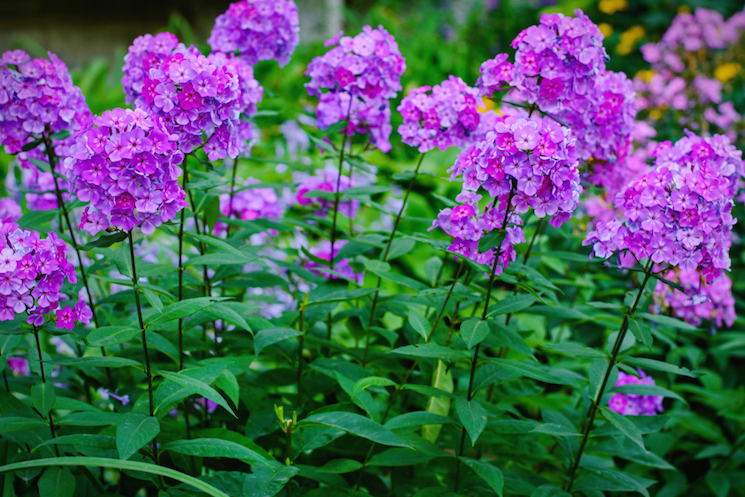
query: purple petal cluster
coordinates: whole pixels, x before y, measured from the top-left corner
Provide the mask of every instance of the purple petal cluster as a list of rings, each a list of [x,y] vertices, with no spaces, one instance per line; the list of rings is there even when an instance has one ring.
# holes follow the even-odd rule
[[[364,271],[356,273],[349,263],[348,259],[344,258],[334,263],[334,271],[343,277],[357,282],[361,286],[364,281]],[[317,246],[310,249],[309,252],[314,256],[322,260],[328,261],[332,261],[331,245],[330,241],[324,241]],[[339,277],[328,272],[328,267],[320,264],[312,260],[303,263],[303,267],[318,275],[333,279],[338,279]],[[333,257],[336,257],[339,251],[347,242],[346,240],[337,240],[334,245],[333,250]]]
[[[61,293],[65,280],[73,284],[77,282],[74,265],[66,259],[70,248],[53,232],[49,232],[46,239],[42,239],[38,232],[20,229],[16,223],[8,221],[0,221],[0,321],[14,320],[16,314],[28,313],[27,322],[35,326],[41,326],[53,311],[56,311],[57,327],[73,330],[76,320],[88,324],[92,314],[87,304],[82,299],[73,306],[60,307],[60,301],[65,301],[70,298]]]
[[[477,81],[476,85],[480,92],[484,96],[490,96],[499,91],[509,88],[514,78],[515,66],[508,60],[509,56],[505,53],[500,53],[495,58],[485,61],[480,67],[480,75]]]
[[[147,35],[137,38],[125,58],[123,83],[128,102],[132,102],[135,108],[143,109],[166,127],[169,132],[177,135],[179,151],[190,153],[202,145],[210,160],[214,161],[228,156],[235,158],[242,152],[248,153],[246,141],[252,137],[250,123],[241,119],[240,115],[249,116],[256,112],[256,105],[263,97],[263,90],[254,77],[253,68],[241,59],[232,55],[217,52],[205,57],[194,46],[187,48],[169,33],[162,33],[156,36]]]
[[[318,215],[326,215],[329,209],[333,207],[335,201],[320,197],[308,196],[308,192],[315,190],[331,192],[336,192],[337,182],[339,185],[339,193],[355,186],[354,181],[348,176],[342,175],[340,179],[337,171],[328,169],[322,170],[315,170],[316,174],[305,179],[298,187],[295,196],[295,200],[299,206],[309,206],[318,209]],[[348,217],[354,218],[359,208],[359,201],[355,199],[349,200],[340,200],[338,208],[339,212]]]
[[[276,60],[281,68],[286,65],[299,42],[299,19],[297,5],[291,0],[243,0],[231,4],[226,12],[217,17],[208,41],[212,50],[227,53],[237,53],[253,67],[261,60]]]
[[[403,124],[397,129],[404,143],[418,148],[419,152],[426,152],[436,147],[443,151],[451,146],[462,147],[469,143],[472,135],[480,124],[480,114],[477,107],[479,98],[478,91],[470,87],[460,78],[451,75],[447,80],[433,87],[423,86],[412,90],[402,101],[397,109],[403,117]]]
[[[0,200],[0,220],[7,222],[9,221],[11,222],[16,221],[21,218],[22,214],[21,208],[16,201],[9,197],[2,197]]]
[[[186,195],[179,182],[184,154],[176,149],[175,136],[169,134],[163,124],[147,116],[144,111],[117,108],[94,117],[92,125],[78,136],[74,156],[65,160],[64,171],[70,183],[70,190],[82,202],[88,202],[79,227],[93,235],[112,226],[128,232],[138,225],[145,234],[152,234],[157,226],[174,218],[177,212],[188,205],[185,200]]]
[[[248,221],[265,218],[281,217],[283,213],[283,204],[274,189],[270,188],[252,188],[240,190],[234,193],[231,200],[231,195],[227,193],[220,195],[220,211],[221,215],[226,217]],[[227,226],[219,221],[216,225],[214,234],[217,236],[225,232]],[[250,178],[243,183],[244,187],[260,183],[258,179]]]
[[[577,205],[581,191],[575,146],[570,130],[549,119],[507,116],[497,122],[494,129],[488,133],[486,139],[465,149],[450,170],[453,178],[463,179],[463,190],[455,199],[460,205],[442,210],[429,230],[439,227],[455,239],[449,250],[481,263],[491,265],[499,254],[498,262],[505,267],[515,256],[513,245],[525,241],[519,215],[531,209],[540,218],[549,217],[551,226],[559,227],[571,217]],[[501,245],[481,254],[478,250],[479,240],[489,232],[505,228],[507,234]],[[496,203],[490,200],[488,208],[480,209],[478,203],[483,196],[476,192],[483,189]],[[509,226],[504,226],[505,218]]]
[[[699,326],[704,319],[711,322],[712,328],[720,328],[724,325],[731,328],[736,320],[735,299],[732,293],[732,282],[727,274],[723,274],[708,284],[698,271],[688,271],[678,269],[667,272],[663,277],[683,286],[684,292],[673,288],[659,280],[653,293],[654,303],[651,310],[657,313],[669,313],[695,326]]]
[[[30,376],[31,372],[29,364],[27,359],[20,357],[8,357],[6,361],[9,368],[14,376]]]
[[[49,59],[32,59],[22,49],[4,52],[0,61],[0,141],[5,147],[6,153],[15,154],[21,152],[22,147],[44,133],[53,134],[65,129],[74,133],[86,125],[90,119],[91,114],[81,90],[74,84],[66,66],[55,54],[48,52]],[[73,139],[55,141],[57,155],[66,156],[65,147],[71,145]]]
[[[699,270],[709,283],[730,267],[729,251],[731,230],[736,221],[731,213],[738,184],[745,170],[741,155],[726,137],[719,135],[709,138],[701,138],[689,132],[687,136],[673,144],[662,142],[655,151],[655,163],[652,170],[634,181],[616,196],[616,209],[622,213],[617,219],[599,224],[588,234],[582,245],[593,245],[593,254],[604,259],[618,252],[620,265],[633,265],[634,261],[649,258],[655,263],[677,266],[686,271]]]
[[[627,393],[615,393],[609,401],[609,407],[612,411],[624,415],[640,416],[638,415],[652,416],[663,411],[663,396],[643,395]],[[655,385],[654,379],[644,373],[641,369],[637,369],[639,377],[620,371],[615,387],[633,384],[648,385]]]
[[[349,122],[344,131],[349,136],[369,133],[372,143],[384,153],[391,149],[389,139],[392,128],[390,124],[390,100],[402,89],[400,79],[406,67],[405,61],[393,36],[380,25],[376,30],[367,25],[356,37],[343,36],[343,31],[325,44],[332,48],[326,53],[313,59],[304,73],[312,78],[305,86],[309,94],[320,98],[317,110],[318,126],[324,129],[335,123],[349,118]]]

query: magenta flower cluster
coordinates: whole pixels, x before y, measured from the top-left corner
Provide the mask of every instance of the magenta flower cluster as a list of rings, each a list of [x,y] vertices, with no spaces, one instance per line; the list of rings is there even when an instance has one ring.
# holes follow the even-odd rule
[[[429,230],[439,227],[455,239],[449,250],[480,263],[493,265],[495,257],[499,256],[498,262],[505,267],[515,258],[514,245],[525,241],[519,215],[531,209],[540,218],[549,217],[551,226],[559,227],[570,218],[577,205],[581,191],[575,146],[570,130],[547,118],[509,116],[500,120],[484,140],[465,149],[450,170],[453,179],[463,179],[463,191],[455,200],[462,205],[442,210]],[[506,229],[507,235],[501,245],[482,254],[478,249],[479,240],[496,229]],[[480,190],[485,191],[493,201],[479,215]],[[508,226],[503,225],[506,218]]]
[[[43,240],[38,232],[19,229],[17,223],[7,221],[0,221],[0,321],[14,320],[16,314],[27,313],[27,323],[40,327],[54,310],[56,313],[57,327],[73,330],[76,320],[88,324],[92,316],[91,311],[85,301],[81,300],[71,307],[60,307],[60,302],[69,298],[60,292],[66,280],[73,284],[77,282],[74,265],[66,259],[70,248],[53,232],[49,232],[47,238]]]
[[[175,36],[168,33],[162,33],[154,37],[150,35],[138,37],[130,48],[125,60],[123,83],[128,101],[133,103],[135,107],[144,110],[178,137],[178,149],[185,153],[190,153],[204,144],[204,150],[211,161],[229,157],[235,158],[242,152],[248,152],[246,141],[252,137],[250,123],[241,119],[240,115],[250,116],[256,112],[256,105],[263,97],[263,90],[254,78],[253,69],[240,58],[218,52],[205,57],[193,46],[188,49],[178,42]]]
[[[477,90],[468,86],[461,78],[451,75],[447,80],[433,87],[423,86],[412,90],[402,101],[397,109],[403,117],[403,124],[397,129],[404,143],[418,148],[419,152],[426,152],[436,147],[443,151],[452,146],[463,147],[468,144],[480,121],[480,115],[477,108],[479,97]]]
[[[275,190],[271,188],[251,188],[237,191],[232,195],[232,202],[230,193],[225,193],[220,196],[220,212],[222,216],[247,221],[265,218],[277,218],[283,215],[283,205]],[[218,236],[226,231],[226,225],[220,221],[216,224],[214,234]],[[242,186],[249,186],[260,183],[256,178],[248,178]]]
[[[149,117],[144,111],[116,108],[93,118],[93,124],[78,136],[73,157],[64,160],[64,171],[70,182],[70,190],[81,201],[90,203],[85,210],[79,227],[93,235],[112,226],[128,232],[138,225],[145,234],[152,234],[157,226],[174,218],[177,212],[188,205],[185,200],[186,194],[179,183],[180,165],[184,159],[184,154],[176,149],[175,137],[158,121]]]
[[[669,313],[695,326],[699,326],[704,319],[710,321],[712,327],[720,328],[724,325],[731,328],[736,320],[735,299],[732,293],[732,282],[727,274],[723,274],[711,283],[707,283],[698,271],[671,270],[664,274],[664,278],[682,285],[684,292],[674,288],[659,280],[653,293],[654,303],[651,310],[657,313]]]
[[[22,217],[22,212],[21,208],[16,201],[9,197],[2,197],[0,200],[0,221],[11,222],[16,221]]]
[[[615,393],[609,401],[609,408],[615,412],[623,415],[640,416],[638,415],[652,416],[663,411],[663,396],[643,395],[628,393]],[[619,371],[616,387],[637,384],[654,386],[655,382],[653,378],[645,374],[641,369],[637,369],[639,377]]]
[[[731,213],[738,183],[745,170],[741,155],[725,136],[718,135],[704,139],[690,133],[673,145],[666,141],[658,145],[653,169],[633,182],[616,197],[616,209],[624,213],[617,219],[599,224],[588,234],[582,245],[593,245],[593,254],[604,259],[618,252],[620,265],[629,266],[649,256],[654,263],[677,266],[686,271],[699,270],[709,283],[730,267],[729,251],[731,230],[736,221]]]
[[[333,271],[342,276],[338,276],[327,271],[329,267],[310,260],[304,263],[303,267],[309,270],[314,274],[321,275],[326,278],[337,279],[341,277],[357,282],[361,286],[364,281],[364,271],[356,273],[349,263],[348,259],[344,258],[335,262]],[[331,242],[323,240],[318,246],[310,248],[309,252],[314,256],[322,260],[328,261],[332,261]],[[334,245],[333,250],[333,257],[335,258],[340,250],[347,242],[346,240],[337,240]]]
[[[310,95],[320,97],[317,111],[318,125],[323,130],[337,122],[349,119],[345,132],[349,136],[356,134],[369,134],[372,143],[384,153],[391,149],[389,139],[392,128],[390,124],[390,100],[402,89],[400,79],[406,67],[405,61],[393,36],[380,25],[376,30],[366,25],[362,32],[353,38],[340,33],[325,44],[331,48],[326,54],[314,58],[308,66],[306,73],[312,80],[304,85]]]
[[[208,43],[212,50],[225,53],[237,53],[253,67],[261,60],[276,60],[281,68],[286,65],[299,42],[299,19],[297,5],[291,0],[242,0],[230,5],[227,11],[216,18]]]
[[[340,178],[337,171],[328,169],[322,170],[315,170],[316,174],[305,179],[297,188],[295,196],[296,203],[301,206],[307,206],[318,209],[318,215],[326,215],[329,209],[334,207],[334,200],[316,196],[307,193],[317,190],[335,193],[339,184],[338,192],[342,192],[355,186],[354,181],[349,176],[341,175]],[[359,201],[355,199],[343,200],[339,201],[338,211],[348,217],[354,218],[359,208]]]

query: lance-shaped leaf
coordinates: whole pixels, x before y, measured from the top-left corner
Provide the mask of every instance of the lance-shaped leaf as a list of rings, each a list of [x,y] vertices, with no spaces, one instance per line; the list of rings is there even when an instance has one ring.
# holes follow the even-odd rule
[[[429,333],[431,327],[428,321],[425,317],[418,313],[414,309],[410,309],[408,313],[408,319],[409,323],[414,330],[426,341],[428,337]]]
[[[302,335],[302,332],[291,328],[281,327],[271,328],[262,330],[256,333],[253,344],[254,344],[254,352],[257,357],[264,348],[275,343],[291,338]]]
[[[409,445],[398,437],[387,428],[372,420],[361,415],[349,412],[325,412],[323,413],[315,414],[300,422],[297,426],[310,425],[316,425],[325,426],[342,430],[350,434],[364,438],[385,445],[397,447],[409,447]]]
[[[498,468],[487,462],[469,458],[461,457],[460,460],[462,461],[468,466],[480,477],[501,497],[502,495],[504,481],[502,473]]]
[[[160,431],[160,425],[157,418],[138,413],[127,413],[122,416],[117,426],[116,433],[116,445],[121,459],[128,459],[146,444],[155,438]]]
[[[270,462],[257,452],[237,443],[226,440],[214,438],[201,438],[192,440],[178,440],[164,445],[162,449],[190,456],[209,457],[217,458],[222,457],[242,460],[253,464],[270,465]]]
[[[643,450],[646,451],[642,437],[642,435],[636,425],[624,416],[614,412],[604,406],[600,406],[600,409],[606,419],[622,433],[637,445]]]
[[[159,374],[165,378],[174,382],[192,392],[202,396],[216,403],[225,409],[233,415],[237,417],[232,409],[224,398],[218,392],[208,385],[201,381],[183,374],[179,374],[162,371],[158,371],[157,374]]]
[[[459,418],[471,439],[472,445],[474,445],[486,426],[488,418],[487,412],[476,400],[467,401],[464,397],[458,396],[455,401],[455,408]]]
[[[460,330],[461,336],[466,343],[469,349],[470,349],[485,339],[489,336],[490,330],[488,323],[476,317],[468,319],[461,324],[461,328]]]

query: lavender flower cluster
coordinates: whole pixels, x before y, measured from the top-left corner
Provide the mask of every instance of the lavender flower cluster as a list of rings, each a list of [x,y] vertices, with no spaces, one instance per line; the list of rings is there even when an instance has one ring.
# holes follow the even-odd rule
[[[550,217],[549,224],[558,228],[570,218],[577,205],[581,191],[574,140],[570,130],[550,119],[508,116],[497,122],[494,130],[487,134],[486,139],[464,150],[450,170],[453,179],[462,177],[464,189],[456,199],[461,205],[441,210],[430,230],[438,227],[455,239],[449,250],[483,264],[493,265],[495,259],[506,268],[515,257],[514,245],[525,240],[519,215],[532,208],[538,218]],[[501,245],[481,254],[478,249],[479,240],[496,229],[506,229],[507,234]],[[486,191],[494,202],[479,215],[480,188]],[[497,267],[497,275],[503,268]]]
[[[741,155],[726,137],[719,135],[704,139],[690,133],[673,145],[666,141],[657,146],[654,168],[633,182],[616,197],[616,208],[624,213],[620,219],[598,224],[595,230],[588,233],[582,245],[593,245],[593,254],[604,259],[618,252],[620,265],[633,265],[634,261],[649,257],[657,264],[669,264],[690,272],[699,269],[709,284],[730,266],[729,250],[731,229],[736,221],[731,213],[738,182],[745,171]]]
[[[695,326],[699,326],[704,319],[710,321],[713,327],[720,328],[724,325],[731,328],[736,320],[735,299],[732,293],[732,282],[728,275],[723,274],[710,283],[706,282],[699,272],[677,269],[666,272],[665,278],[681,285],[684,291],[673,288],[659,280],[653,293],[654,303],[651,309],[657,313],[665,313],[669,311],[676,317],[682,319]]]
[[[303,267],[309,270],[313,273],[331,279],[338,279],[342,277],[355,281],[357,284],[362,285],[364,281],[364,272],[356,273],[349,263],[349,259],[343,258],[335,263],[333,271],[339,274],[339,276],[328,272],[328,267],[311,260],[304,263]],[[324,241],[309,250],[312,255],[322,260],[329,261],[336,257],[341,249],[347,242],[346,240],[338,240],[334,245],[332,254],[330,241]]]
[[[624,415],[640,416],[638,415],[652,416],[663,411],[663,396],[631,394],[632,393],[615,393],[611,398],[609,402],[609,407],[612,411]],[[635,384],[644,385],[655,385],[654,379],[644,373],[641,369],[637,369],[639,377],[619,371],[616,387]]]
[[[141,109],[134,110],[116,108],[93,118],[93,124],[78,136],[73,156],[64,161],[64,171],[70,182],[70,190],[83,202],[88,202],[79,227],[93,235],[112,226],[128,231],[139,225],[145,234],[152,234],[157,226],[174,218],[178,211],[188,205],[185,200],[186,194],[178,181],[184,156],[163,124],[151,118]]]
[[[253,67],[261,60],[276,60],[281,68],[286,65],[299,42],[299,19],[297,6],[290,0],[243,0],[230,5],[227,11],[217,17],[208,41],[212,50],[225,53],[237,53]]]
[[[402,89],[400,79],[406,67],[405,61],[393,36],[381,26],[375,29],[365,25],[363,32],[354,37],[342,36],[343,32],[326,42],[325,46],[332,47],[326,54],[314,58],[308,66],[306,73],[312,80],[304,85],[310,95],[320,97],[316,112],[319,127],[324,130],[335,123],[350,118],[344,131],[348,136],[369,133],[371,142],[384,153],[391,149],[389,139],[392,128],[390,124],[390,100]]]
[[[310,176],[300,183],[296,191],[295,200],[298,205],[304,207],[308,206],[317,209],[318,215],[326,215],[329,209],[333,207],[334,201],[323,197],[307,196],[308,192],[315,190],[331,192],[336,192],[338,183],[338,191],[342,192],[355,186],[353,179],[342,174],[340,178],[338,171],[327,169],[320,169],[315,171],[315,175]],[[338,211],[348,217],[353,218],[355,217],[360,205],[359,201],[355,199],[341,200],[338,206]]]
[[[403,100],[397,109],[403,117],[403,124],[397,129],[404,143],[418,148],[419,152],[426,152],[436,147],[443,151],[451,146],[462,147],[468,143],[471,136],[477,129],[480,121],[480,115],[477,108],[478,91],[468,86],[461,78],[450,75],[449,79],[434,87],[424,86],[412,90]]]
[[[252,188],[236,191],[233,195],[225,193],[220,196],[220,212],[222,216],[247,221],[282,216],[284,208],[282,203],[275,190],[271,188]],[[213,233],[218,237],[225,232],[227,227],[223,222],[218,222]],[[248,178],[242,186],[251,186],[261,182],[254,178]]]
[[[28,313],[27,322],[35,326],[41,326],[52,311],[56,311],[56,323],[59,328],[73,329],[76,320],[88,324],[92,316],[90,308],[82,299],[73,306],[60,307],[60,302],[67,300],[67,296],[61,293],[62,287],[66,280],[73,284],[77,282],[74,265],[66,259],[69,249],[65,242],[57,237],[55,233],[49,232],[47,238],[43,240],[38,232],[20,229],[16,223],[4,219],[0,224],[0,321],[14,320],[16,314]]]

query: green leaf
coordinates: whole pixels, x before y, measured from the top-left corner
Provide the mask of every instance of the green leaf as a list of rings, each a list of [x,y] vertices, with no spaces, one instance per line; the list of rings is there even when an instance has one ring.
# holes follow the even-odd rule
[[[628,318],[628,327],[633,334],[637,340],[643,343],[649,347],[653,344],[653,339],[651,333],[647,324],[643,322],[640,322],[632,318]]]
[[[464,457],[460,457],[461,462],[462,461],[468,466],[480,477],[501,497],[502,495],[504,481],[503,476],[501,471],[490,463],[474,459]]]
[[[302,335],[300,331],[290,328],[278,327],[276,328],[271,328],[262,330],[256,333],[253,343],[254,345],[254,353],[257,357],[265,347],[284,340]]]
[[[498,245],[502,243],[506,234],[507,233],[500,230],[495,230],[480,239],[478,245],[478,249],[480,253],[484,253]]]
[[[351,398],[356,396],[367,388],[371,386],[398,386],[397,383],[387,378],[379,377],[367,377],[357,381],[353,386]]]
[[[164,309],[164,305],[158,296],[151,290],[142,286],[138,289],[141,290],[145,296],[145,297],[148,302],[156,311],[160,312]]]
[[[613,390],[622,393],[649,396],[660,396],[677,399],[688,405],[687,401],[676,393],[663,387],[655,385],[635,384],[628,384],[625,385],[614,387]]]
[[[345,290],[332,292],[325,295],[316,294],[310,295],[309,293],[309,302],[307,307],[329,303],[350,301],[356,299],[372,294],[380,290],[377,288],[359,288],[361,289]]]
[[[116,445],[121,459],[128,459],[149,442],[157,436],[160,431],[160,425],[157,418],[138,413],[127,413],[122,416],[117,426],[116,433]]]
[[[208,385],[201,381],[183,374],[183,371],[179,374],[162,371],[158,371],[157,374],[159,374],[165,378],[174,382],[186,389],[201,396],[213,401],[222,407],[234,416],[237,417],[232,409],[225,400],[218,392]]]
[[[488,418],[486,410],[475,400],[468,401],[463,397],[458,396],[455,400],[455,408],[459,418],[471,439],[472,445],[474,445],[486,426]]]
[[[461,324],[460,333],[469,349],[476,345],[488,337],[490,332],[490,328],[487,322],[477,317],[473,317],[468,319]]]
[[[409,345],[392,350],[391,353],[406,355],[417,357],[424,357],[437,358],[446,361],[456,361],[460,359],[466,359],[467,357],[465,353],[446,347],[430,343],[425,344]]]
[[[324,473],[343,474],[359,470],[363,465],[358,461],[350,459],[335,459],[330,461],[329,461],[321,467],[316,470],[316,471]]]
[[[560,306],[535,306],[527,309],[526,313],[533,314],[537,314],[549,317],[556,318],[576,320],[591,320],[590,316],[576,309],[562,307]]]
[[[452,395],[454,387],[452,373],[447,369],[446,365],[443,361],[438,360],[432,374],[432,385],[431,389]],[[444,417],[448,416],[452,398],[442,394],[438,395],[432,394],[429,399],[426,409],[426,413],[432,413]],[[435,424],[427,424],[422,426],[422,438],[434,444],[442,428],[441,423]]]
[[[190,440],[179,440],[165,444],[161,449],[171,451],[190,456],[209,457],[215,458],[222,457],[242,460],[254,464],[269,465],[269,461],[257,452],[235,442],[216,438],[201,438]]]
[[[162,466],[140,462],[98,457],[54,457],[32,460],[0,466],[0,473],[13,472],[27,469],[60,466],[75,466],[109,468],[128,471],[136,471],[164,476],[187,484],[213,497],[230,497],[225,493],[198,479],[175,470]]]
[[[65,129],[51,135],[50,136],[51,139],[58,140],[62,140],[69,137],[71,135],[70,134],[69,130]]]
[[[125,232],[117,232],[112,234],[106,234],[102,235],[95,239],[80,247],[80,249],[87,251],[96,248],[105,248],[110,246],[116,243],[121,242],[128,238],[128,234]]]
[[[231,254],[237,256],[245,256],[246,254],[224,241],[209,235],[205,235],[193,233],[188,233],[187,236],[194,238],[205,244],[209,245],[223,252]]]
[[[695,331],[699,329],[695,326],[690,324],[684,321],[673,318],[668,316],[662,315],[657,315],[644,312],[637,312],[636,316],[644,318],[656,323],[669,326],[675,328],[688,331]]]
[[[236,376],[229,370],[225,368],[213,383],[215,387],[219,388],[224,391],[237,407],[239,403],[239,386]]]
[[[489,361],[503,368],[533,379],[554,384],[564,384],[578,386],[582,384],[584,380],[582,376],[570,371],[553,368],[530,361],[519,361],[495,358],[490,358]]]
[[[431,327],[428,321],[425,317],[418,313],[414,309],[410,309],[408,313],[408,319],[409,323],[414,330],[427,342],[428,337]]]
[[[96,410],[96,412],[79,412],[68,414],[58,419],[55,419],[55,423],[62,426],[104,426],[116,424],[120,421],[122,414]]]
[[[666,362],[645,358],[631,357],[627,357],[622,361],[646,369],[651,369],[679,375],[691,377],[695,378],[701,375],[699,372],[692,371],[687,368],[673,365]]]
[[[361,415],[349,412],[337,412],[331,411],[312,415],[300,422],[297,426],[310,425],[316,425],[325,426],[342,430],[350,434],[364,438],[385,445],[399,447],[409,447],[408,444],[400,439],[387,428],[372,420]]]
[[[87,335],[85,339],[88,344],[92,346],[103,347],[107,347],[127,342],[137,336],[141,331],[140,329],[124,326],[109,326],[107,327],[95,328]]]
[[[50,467],[44,473],[39,480],[38,485],[40,495],[46,497],[74,497],[76,485],[76,480],[68,468]]]
[[[566,426],[561,424],[553,423],[544,423],[536,426],[531,431],[531,433],[539,433],[559,437],[575,436],[577,437],[582,436],[575,430],[573,430]]]
[[[410,449],[395,448],[393,449],[388,449],[371,457],[367,464],[368,466],[393,467],[412,466],[416,464],[420,464],[432,459],[432,456],[425,453]]]
[[[184,263],[184,266],[193,265],[206,265],[210,266],[229,265],[242,265],[254,263],[258,263],[259,259],[257,257],[242,253],[238,255],[230,253],[212,253],[204,255],[191,257]]]
[[[125,358],[110,356],[94,356],[78,357],[56,356],[44,362],[52,364],[62,365],[79,369],[91,367],[100,367],[117,368],[133,366],[143,368],[142,364],[134,360]]]
[[[536,297],[530,294],[522,294],[520,295],[516,295],[503,299],[499,302],[488,309],[487,314],[488,317],[505,314],[514,314],[532,305],[537,300]]]
[[[705,478],[707,485],[716,497],[726,497],[730,490],[731,484],[728,475],[712,470],[711,470],[706,474]]]
[[[614,488],[602,488],[606,490],[618,490],[635,491],[642,494],[645,497],[650,497],[649,493],[645,487],[635,479],[621,472],[612,470],[590,467],[584,468],[602,479],[607,480],[616,485]],[[576,490],[591,490],[596,491],[600,490],[598,482],[588,479],[577,483],[574,488]]]
[[[27,143],[22,146],[22,151],[25,152],[32,150],[38,146],[42,143],[42,139],[41,138],[37,138],[32,141]]]
[[[281,491],[282,489],[294,475],[298,473],[299,468],[292,466],[266,467],[262,466],[258,466],[253,469],[253,474],[247,476],[243,485],[243,497],[272,497]]]
[[[414,248],[415,244],[415,240],[408,238],[400,238],[393,241],[389,250],[386,260],[389,261],[401,256],[409,252]]]
[[[433,412],[421,411],[416,411],[403,414],[393,418],[387,421],[384,426],[392,430],[400,428],[405,428],[426,425],[458,424],[457,422],[451,418]]]
[[[34,407],[44,416],[46,416],[55,404],[56,396],[54,385],[50,383],[40,383],[31,387],[31,391]]]
[[[30,229],[39,227],[45,225],[58,215],[58,209],[42,211],[34,211],[26,213],[18,220],[18,224],[21,229]]]
[[[638,428],[632,422],[622,415],[614,412],[604,406],[598,406],[606,419],[622,433],[643,450],[646,451],[642,437],[642,435]]]
[[[78,446],[92,447],[106,449],[116,448],[116,438],[111,436],[87,434],[78,434],[74,435],[70,435],[60,436],[46,441],[33,448],[37,450],[41,447],[56,444],[68,444]]]
[[[22,432],[44,427],[48,427],[48,424],[44,421],[37,419],[13,416],[4,416],[0,418],[0,433]]]
[[[167,322],[190,316],[201,310],[208,308],[216,302],[220,300],[226,300],[226,298],[214,297],[198,297],[195,298],[183,300],[167,306],[163,310],[158,313],[153,314],[145,320],[145,325],[149,326],[154,324]]]
[[[607,357],[603,353],[582,345],[574,343],[558,343],[556,344],[548,344],[543,346],[543,348],[555,351],[570,356],[583,356],[590,357],[603,358]]]
[[[214,317],[231,323],[247,331],[252,332],[252,329],[246,321],[244,317],[224,303],[216,303],[211,306],[206,308],[205,311],[206,312]]]

